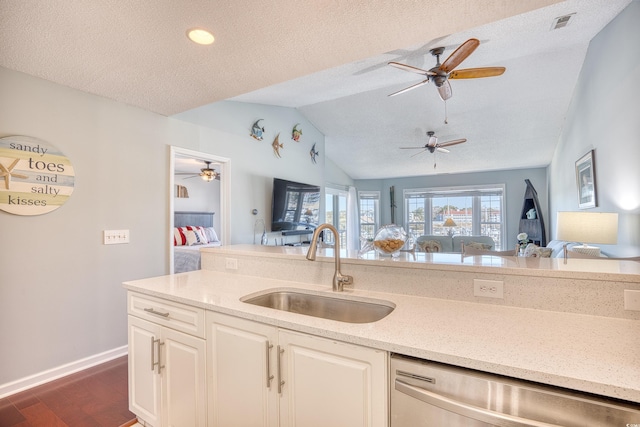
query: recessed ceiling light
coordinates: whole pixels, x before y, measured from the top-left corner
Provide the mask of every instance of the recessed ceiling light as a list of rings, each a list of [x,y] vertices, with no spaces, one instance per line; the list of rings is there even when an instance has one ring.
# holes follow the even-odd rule
[[[204,45],[208,45],[214,43],[214,37],[209,31],[199,28],[194,28],[187,31],[187,35],[190,40],[198,44]]]

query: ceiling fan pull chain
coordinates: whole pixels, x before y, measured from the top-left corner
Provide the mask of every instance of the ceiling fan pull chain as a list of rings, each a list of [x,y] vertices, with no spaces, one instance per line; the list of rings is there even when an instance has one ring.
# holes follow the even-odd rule
[[[444,103],[445,109],[445,115],[444,124],[448,124],[448,119],[447,115],[448,117],[447,110],[447,103],[445,99]]]

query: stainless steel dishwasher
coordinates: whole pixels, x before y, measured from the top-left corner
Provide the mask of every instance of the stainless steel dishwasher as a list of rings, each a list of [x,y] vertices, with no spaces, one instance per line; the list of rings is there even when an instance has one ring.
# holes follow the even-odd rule
[[[531,426],[538,427],[610,426],[619,427],[640,427],[640,405],[596,397],[591,395],[456,367],[392,354],[390,365],[391,427],[485,427],[492,426],[515,427]]]

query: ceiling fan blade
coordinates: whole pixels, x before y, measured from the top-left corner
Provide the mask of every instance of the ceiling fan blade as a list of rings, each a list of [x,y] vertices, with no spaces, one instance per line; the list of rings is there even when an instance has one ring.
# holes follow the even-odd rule
[[[466,41],[462,44],[453,52],[449,56],[439,68],[442,71],[449,73],[461,63],[478,47],[480,43],[478,39],[473,38]]]
[[[505,72],[506,68],[504,67],[485,67],[481,68],[472,68],[468,69],[456,70],[452,71],[449,76],[449,79],[463,79],[480,78],[497,76],[501,75]]]
[[[414,147],[399,147],[399,149],[424,149],[427,147],[423,146],[418,146]]]
[[[435,75],[436,73],[408,65],[396,62],[389,62],[388,65],[390,65],[394,67],[402,70],[407,71],[426,76],[431,75]]]
[[[459,144],[463,143],[467,141],[466,139],[456,139],[458,140],[446,141],[448,142],[439,143],[437,146],[438,148],[450,146]]]
[[[423,81],[408,87],[401,90],[388,95],[389,97],[398,95],[406,92],[416,88],[425,84],[429,82],[429,79],[427,79]]]
[[[194,176],[198,175],[198,173],[182,172],[176,172],[175,175],[194,175]]]
[[[437,151],[445,153],[449,153],[451,152],[447,149],[439,147],[436,147]]]
[[[423,149],[423,150],[410,156],[411,158],[416,156],[427,151],[427,149]]]
[[[443,84],[439,87],[437,88],[441,99],[444,101],[452,97],[452,90],[450,84],[446,79]]]

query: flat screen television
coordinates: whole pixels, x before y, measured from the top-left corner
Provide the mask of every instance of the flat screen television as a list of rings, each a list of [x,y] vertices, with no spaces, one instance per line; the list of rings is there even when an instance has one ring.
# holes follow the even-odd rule
[[[320,186],[290,181],[274,177],[273,184],[272,209],[272,218],[271,231],[314,230],[319,224],[320,194]]]

